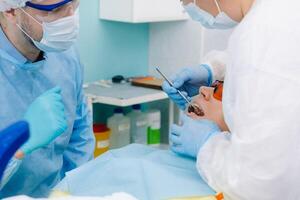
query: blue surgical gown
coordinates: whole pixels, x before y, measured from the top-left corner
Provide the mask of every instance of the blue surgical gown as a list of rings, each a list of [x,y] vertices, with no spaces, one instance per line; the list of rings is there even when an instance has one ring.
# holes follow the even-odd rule
[[[0,192],[0,198],[20,194],[24,194],[36,197],[46,196],[51,188],[52,188],[64,177],[66,172],[71,170],[83,164],[92,159],[95,142],[91,126],[92,121],[82,89],[83,79],[83,70],[77,52],[74,48],[61,53],[44,53],[44,60],[34,63],[29,62],[10,42],[0,28],[0,103],[1,107],[0,112],[0,130],[17,121],[23,118],[24,114],[29,106],[35,99],[46,91],[56,86],[62,87],[62,95],[65,106],[68,123],[68,129],[59,137],[49,145],[34,152],[24,158],[19,168]]]

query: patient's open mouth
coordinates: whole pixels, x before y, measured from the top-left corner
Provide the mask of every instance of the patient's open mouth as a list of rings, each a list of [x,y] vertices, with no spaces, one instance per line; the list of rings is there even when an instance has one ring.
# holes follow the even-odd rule
[[[200,108],[201,107],[196,104],[190,104],[188,107],[188,113],[194,113],[198,116],[203,117],[204,115],[204,111]]]

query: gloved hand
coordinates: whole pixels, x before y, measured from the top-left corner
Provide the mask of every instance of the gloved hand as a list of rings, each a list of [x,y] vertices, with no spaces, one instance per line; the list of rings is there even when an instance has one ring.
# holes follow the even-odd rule
[[[212,84],[212,72],[211,68],[207,65],[203,64],[194,68],[187,68],[182,70],[173,77],[171,79],[174,85],[174,87],[170,86],[166,81],[164,82],[162,87],[163,89],[174,102],[178,105],[180,109],[184,110],[186,107],[186,101],[178,94],[176,89],[178,89],[183,92],[183,94],[187,96],[189,98],[194,96],[198,94],[199,92],[199,88],[202,86],[208,86]]]
[[[171,127],[171,131],[169,137],[171,150],[175,153],[196,158],[199,151],[209,138],[217,134],[221,134],[221,131],[217,124],[212,121],[206,120],[195,120],[184,115],[182,118],[183,125],[179,126],[174,124]]]
[[[25,120],[29,123],[30,127],[30,137],[28,141],[21,147],[21,151],[26,155],[37,149],[45,146],[52,142],[56,138],[64,132],[67,128],[67,122],[65,114],[64,105],[62,100],[61,91],[60,87],[56,87],[46,92],[37,98],[30,106],[24,116]]]

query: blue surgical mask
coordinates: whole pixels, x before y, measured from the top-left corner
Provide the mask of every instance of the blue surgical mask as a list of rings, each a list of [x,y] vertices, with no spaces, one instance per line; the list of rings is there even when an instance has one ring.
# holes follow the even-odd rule
[[[234,20],[230,18],[227,14],[222,11],[221,10],[217,1],[218,0],[215,0],[215,2],[219,12],[219,14],[215,17],[209,13],[200,8],[194,3],[189,3],[189,4],[184,6],[184,7],[186,11],[194,21],[198,21],[205,27],[211,29],[229,29],[235,27],[239,23]]]

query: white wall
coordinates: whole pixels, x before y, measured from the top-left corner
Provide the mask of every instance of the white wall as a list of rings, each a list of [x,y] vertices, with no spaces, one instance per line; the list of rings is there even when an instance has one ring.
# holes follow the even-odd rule
[[[194,66],[201,63],[201,58],[208,52],[213,49],[222,50],[226,49],[228,38],[232,30],[223,31],[203,29],[199,22],[195,22],[191,20],[187,20],[185,21],[177,22],[155,23],[150,24],[149,65],[149,71],[150,75],[158,76],[154,69],[155,66],[159,66],[166,74],[170,76],[183,67]]]

